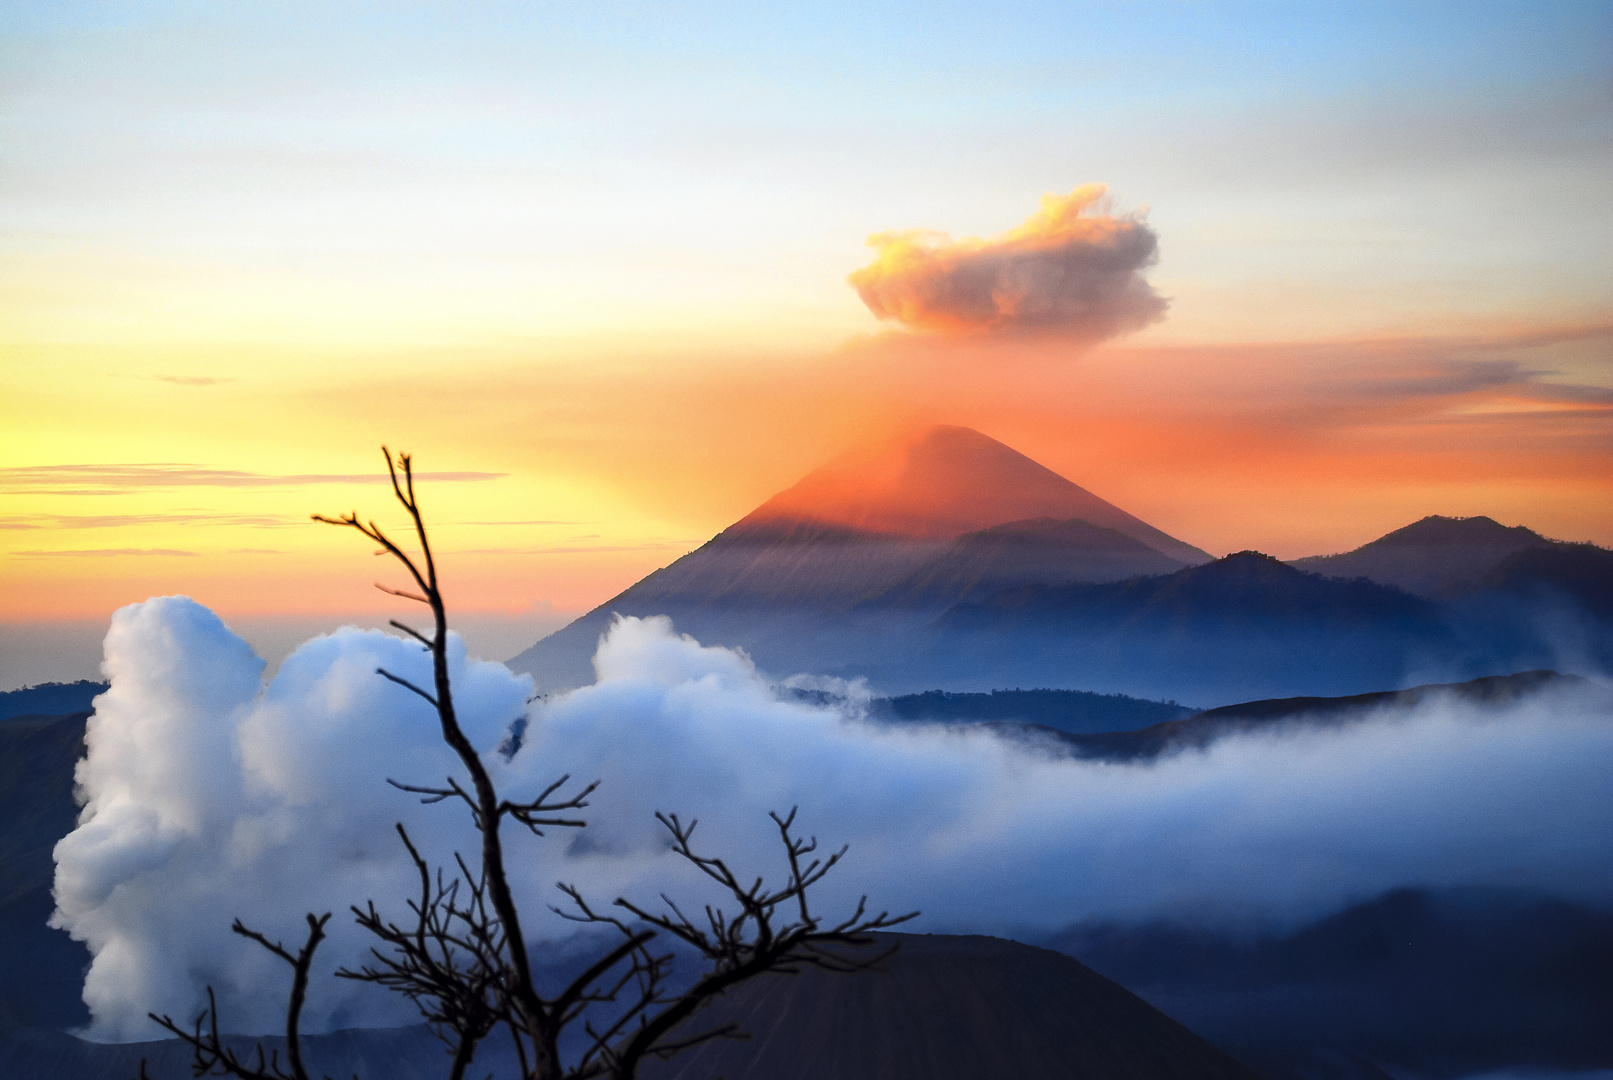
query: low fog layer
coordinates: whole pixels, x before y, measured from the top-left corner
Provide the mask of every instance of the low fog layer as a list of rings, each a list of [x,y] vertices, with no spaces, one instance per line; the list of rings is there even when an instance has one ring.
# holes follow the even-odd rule
[[[1075,761],[979,730],[870,723],[854,712],[782,698],[741,653],[701,646],[661,619],[623,619],[599,647],[598,684],[529,705],[531,680],[454,650],[453,677],[461,718],[507,796],[532,795],[562,774],[604,781],[586,814],[589,826],[536,839],[510,832],[509,859],[535,938],[566,936],[574,929],[548,912],[557,881],[574,882],[599,904],[622,894],[647,904],[661,891],[697,906],[710,895],[667,849],[654,810],[700,818],[696,847],[726,856],[744,874],[780,875],[783,865],[767,811],[801,805],[800,824],[831,847],[851,844],[847,858],[819,888],[817,910],[836,915],[866,891],[876,909],[925,911],[916,929],[1039,936],[1079,921],[1169,919],[1231,927],[1290,927],[1398,886],[1517,886],[1605,908],[1613,906],[1613,726],[1603,693],[1544,696],[1480,713],[1448,699],[1341,727],[1234,737],[1143,765]],[[280,1024],[288,972],[280,961],[228,932],[234,917],[273,936],[300,942],[302,912],[338,911],[319,968],[360,963],[369,942],[345,917],[348,906],[372,898],[401,921],[414,878],[392,824],[401,820],[435,861],[476,846],[461,805],[424,806],[384,781],[435,783],[456,771],[429,705],[374,673],[377,666],[428,682],[428,659],[416,644],[350,627],[303,644],[265,687],[262,661],[203,606],[173,596],[121,609],[105,642],[110,691],[98,699],[78,777],[87,801],[80,826],[57,847],[57,921],[94,952],[85,992],[100,1039],[151,1038],[148,1009],[193,1017],[210,982],[231,1028],[265,1032]],[[373,988],[318,978],[304,1020],[308,1030],[412,1021],[408,1006]],[[531,717],[519,749],[507,760],[498,749],[523,713]]]

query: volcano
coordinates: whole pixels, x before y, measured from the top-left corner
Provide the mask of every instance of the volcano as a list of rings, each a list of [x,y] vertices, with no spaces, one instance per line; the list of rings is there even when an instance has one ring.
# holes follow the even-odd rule
[[[1000,442],[967,427],[939,426],[924,432],[919,438],[854,449],[811,473],[794,486],[774,496],[722,534],[730,539],[804,537],[831,532],[913,539],[946,540],[1013,522],[1078,520],[1126,535],[1185,566],[1209,561],[1210,556],[1131,515]]]
[[[776,495],[698,549],[648,577],[510,661],[511,668],[535,674],[542,690],[565,690],[593,681],[590,659],[613,615],[670,615],[678,627],[708,644],[744,647],[768,672],[843,671],[858,658],[912,648],[928,622],[947,606],[983,591],[1030,584],[1057,585],[1165,574],[1211,561],[1211,557],[1102,499],[1004,444],[972,429],[943,425],[910,438],[857,448],[828,463]]]

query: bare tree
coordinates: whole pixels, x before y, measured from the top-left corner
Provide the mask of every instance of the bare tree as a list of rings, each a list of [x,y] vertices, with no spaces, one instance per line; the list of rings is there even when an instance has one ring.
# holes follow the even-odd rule
[[[518,907],[509,884],[501,827],[507,818],[540,838],[548,828],[583,828],[582,811],[598,780],[566,794],[571,778],[563,775],[530,802],[502,798],[456,716],[447,655],[448,621],[427,531],[414,488],[411,457],[384,452],[395,498],[410,516],[420,555],[411,557],[376,524],[352,514],[313,520],[360,531],[408,572],[414,589],[377,588],[428,606],[434,624],[429,636],[397,620],[390,624],[420,643],[432,657],[433,679],[429,689],[382,668],[377,674],[421,697],[435,708],[444,741],[454,750],[470,784],[449,776],[441,786],[390,782],[427,803],[460,802],[466,806],[480,841],[480,860],[474,866],[458,855],[453,873],[431,867],[400,824],[397,831],[418,873],[419,888],[402,923],[387,919],[373,901],[352,909],[358,923],[378,939],[367,963],[338,976],[379,985],[408,997],[448,1047],[451,1080],[462,1080],[481,1043],[501,1030],[511,1039],[522,1076],[528,1080],[631,1080],[647,1058],[663,1058],[712,1039],[744,1036],[733,1024],[700,1025],[698,1015],[706,1005],[740,983],[766,973],[793,974],[807,967],[850,973],[874,967],[890,954],[847,954],[873,943],[868,933],[900,924],[916,915],[867,914],[866,896],[846,918],[829,922],[810,908],[807,892],[835,866],[847,849],[818,858],[816,840],[794,832],[795,812],[772,814],[788,867],[782,886],[768,888],[760,877],[747,886],[722,859],[703,855],[692,845],[697,822],[657,812],[674,851],[733,898],[737,911],[706,907],[703,919],[690,918],[663,893],[664,910],[652,911],[623,898],[597,911],[574,885],[558,885],[568,902],[552,909],[565,918],[610,930],[612,943],[553,997],[539,992]],[[237,922],[232,929],[268,949],[293,967],[293,983],[287,1007],[285,1064],[261,1048],[244,1060],[223,1043],[211,989],[208,1008],[187,1028],[165,1015],[151,1018],[192,1046],[194,1075],[234,1076],[246,1080],[309,1080],[298,1036],[311,962],[331,915],[308,914],[306,943],[296,953]],[[672,984],[674,954],[657,946],[664,934],[704,959],[704,973],[681,990]],[[561,1034],[581,1023],[583,1047],[569,1063],[562,1059]]]

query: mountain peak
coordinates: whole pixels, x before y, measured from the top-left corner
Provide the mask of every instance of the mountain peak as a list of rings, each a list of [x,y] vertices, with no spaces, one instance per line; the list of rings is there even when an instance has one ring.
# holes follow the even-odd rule
[[[1303,569],[1338,577],[1363,577],[1425,596],[1448,595],[1470,589],[1493,572],[1503,559],[1523,550],[1556,548],[1556,544],[1523,526],[1507,527],[1486,516],[1452,517],[1430,515],[1346,553],[1298,560],[1293,564]]]
[[[1476,544],[1514,548],[1549,545],[1548,540],[1524,526],[1506,527],[1488,516],[1452,517],[1432,515],[1389,533],[1365,546],[1384,545],[1471,545]]]
[[[726,532],[734,540],[750,535],[777,536],[826,528],[894,538],[944,540],[1010,523],[1036,519],[1081,520],[1122,533],[1184,563],[1208,562],[1208,555],[1161,532],[999,441],[967,427],[936,426],[913,436],[849,450],[766,502]]]

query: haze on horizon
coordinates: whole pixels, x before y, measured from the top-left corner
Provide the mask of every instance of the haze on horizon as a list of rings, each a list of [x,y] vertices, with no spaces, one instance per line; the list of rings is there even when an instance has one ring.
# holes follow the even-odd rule
[[[1613,17],[1603,4],[1316,6],[1288,4],[1021,4],[929,14],[892,3],[762,11],[707,4],[669,16],[622,4],[567,8],[159,3],[20,7],[0,15],[0,126],[8,152],[0,205],[0,686],[90,674],[110,611],[155,594],[192,594],[261,642],[379,613],[372,563],[306,515],[380,505],[379,443],[416,453],[452,600],[497,659],[694,547],[854,442],[940,422],[975,427],[1178,538],[1216,554],[1249,547],[1287,558],[1348,549],[1427,514],[1486,515],[1563,539],[1613,544],[1613,219],[1606,214]],[[67,666],[14,667],[11,658],[54,650]]]

